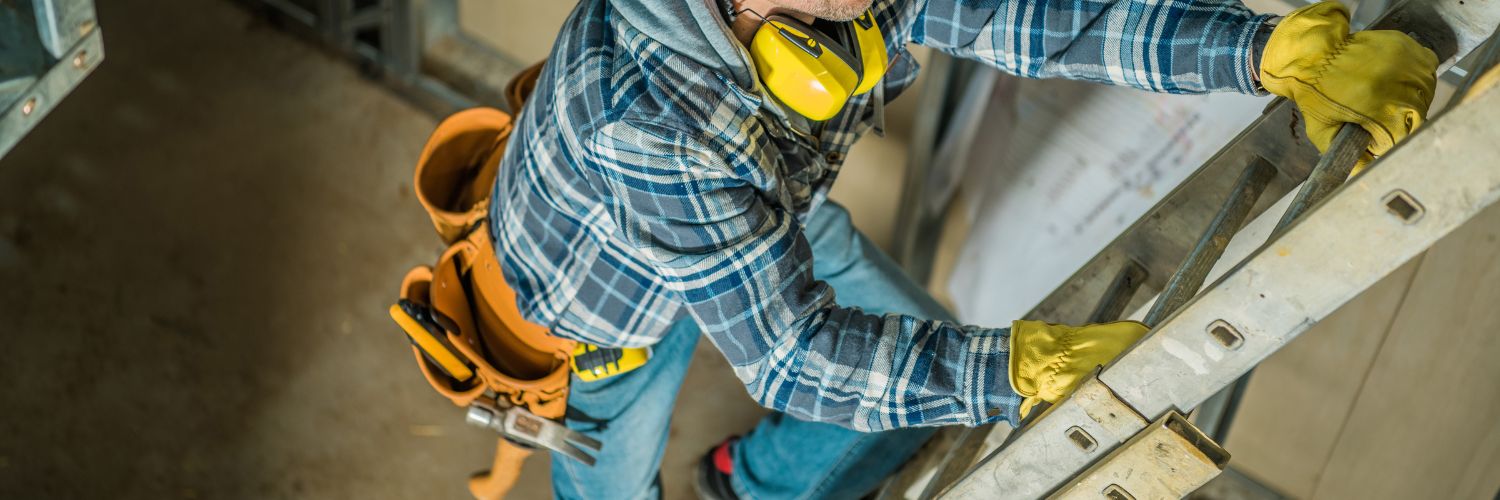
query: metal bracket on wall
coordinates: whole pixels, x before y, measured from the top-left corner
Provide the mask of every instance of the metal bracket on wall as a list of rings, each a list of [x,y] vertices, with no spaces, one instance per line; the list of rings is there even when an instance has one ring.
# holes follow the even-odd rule
[[[0,47],[6,47],[0,54],[0,158],[7,153],[98,66],[104,57],[102,34],[96,20],[92,0],[33,0],[18,2],[0,2]]]
[[[480,105],[504,108],[503,88],[508,79],[527,66],[465,37],[457,25],[458,6],[455,0],[239,0],[264,13],[287,29],[317,41],[334,52],[352,60],[366,73],[380,80],[417,105],[436,115],[444,116],[463,109]]]

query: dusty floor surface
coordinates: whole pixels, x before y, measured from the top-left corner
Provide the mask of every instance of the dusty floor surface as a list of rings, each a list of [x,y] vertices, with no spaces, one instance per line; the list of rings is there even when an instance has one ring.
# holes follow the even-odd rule
[[[435,121],[335,59],[258,21],[227,1],[159,0],[147,7],[126,2],[97,2],[108,54],[103,66],[0,163],[0,305],[6,351],[0,363],[0,498],[465,498],[464,477],[487,463],[494,436],[463,425],[461,412],[431,392],[416,372],[402,338],[384,313],[406,268],[433,259],[440,248],[409,186],[412,163]],[[710,345],[703,342],[677,409],[663,472],[669,498],[687,498],[691,467],[699,453],[729,433],[747,429],[761,413]],[[533,458],[516,498],[548,497],[546,463]]]

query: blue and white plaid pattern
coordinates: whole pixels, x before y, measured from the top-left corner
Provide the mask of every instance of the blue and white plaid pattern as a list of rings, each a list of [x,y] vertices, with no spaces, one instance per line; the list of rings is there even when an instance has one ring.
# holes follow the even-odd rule
[[[812,278],[812,257],[801,226],[825,196],[849,147],[874,122],[870,94],[855,97],[840,115],[822,125],[817,137],[792,132],[755,87],[747,89],[632,27],[606,0],[583,0],[563,27],[537,89],[526,106],[500,171],[490,218],[507,281],[515,288],[522,312],[562,336],[609,347],[653,345],[675,320],[691,316],[724,354],[758,402],[795,416],[870,431],[917,425],[978,424],[1013,417],[1018,399],[1007,382],[1008,330],[979,328],[901,315],[877,316],[837,305],[834,290]],[[1261,19],[1234,0],[877,0],[874,10],[888,41],[892,64],[881,89],[888,100],[909,86],[918,70],[905,46],[910,41],[985,62],[1017,75],[1092,80],[1167,92],[1254,91],[1249,60],[1254,32]],[[857,354],[838,346],[870,346]]]

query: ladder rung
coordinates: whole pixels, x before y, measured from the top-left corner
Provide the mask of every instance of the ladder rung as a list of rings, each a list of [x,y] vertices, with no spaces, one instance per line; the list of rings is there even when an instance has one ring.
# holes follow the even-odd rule
[[[1348,179],[1353,168],[1372,140],[1370,134],[1358,126],[1344,124],[1335,136],[1328,151],[1320,158],[1273,231],[1271,239],[1275,238],[1308,210],[1329,196]],[[1200,405],[1200,411],[1196,420],[1206,435],[1221,443],[1226,437],[1248,386],[1249,377],[1255,372],[1253,368],[1240,376],[1232,385],[1225,388]]]
[[[1222,255],[1234,233],[1240,229],[1265,187],[1276,174],[1276,169],[1263,158],[1255,158],[1242,171],[1231,192],[1208,227],[1200,237],[1192,250],[1170,279],[1144,320],[1147,325],[1154,326],[1186,303],[1198,292],[1214,264]]]
[[[1321,156],[1289,207],[1278,223],[1272,237],[1273,238],[1309,209],[1324,199],[1348,179],[1353,168],[1360,156],[1367,148],[1372,139],[1369,133],[1357,126],[1345,125],[1340,128],[1327,152]]]
[[[1119,320],[1135,293],[1146,279],[1148,274],[1144,266],[1132,258],[1125,265],[1108,286],[1098,305],[1090,316],[1088,323],[1100,323]]]

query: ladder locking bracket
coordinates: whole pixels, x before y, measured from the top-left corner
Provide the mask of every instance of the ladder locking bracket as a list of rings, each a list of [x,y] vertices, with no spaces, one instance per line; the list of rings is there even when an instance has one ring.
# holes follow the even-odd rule
[[[1109,499],[1128,500],[1152,498],[1183,498],[1219,474],[1228,463],[1229,454],[1175,410],[1169,412],[1085,471],[1049,498],[1060,499],[1084,498],[1095,499],[1101,496]]]

